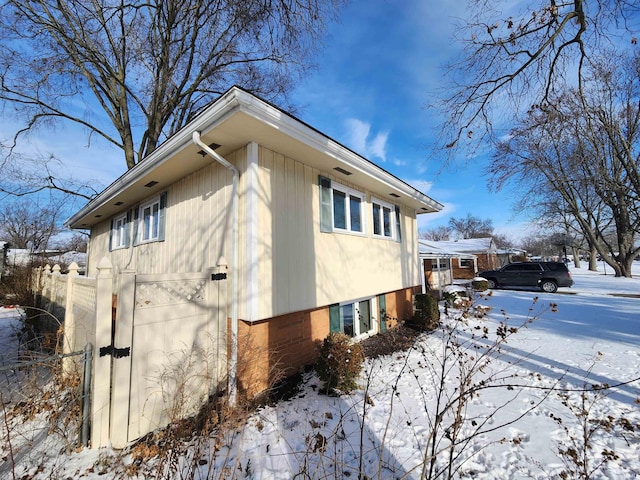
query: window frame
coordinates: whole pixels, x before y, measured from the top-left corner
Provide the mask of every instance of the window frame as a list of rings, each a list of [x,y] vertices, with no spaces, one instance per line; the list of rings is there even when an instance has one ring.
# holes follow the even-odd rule
[[[337,305],[339,313],[340,328],[340,332],[344,333],[353,339],[360,340],[376,334],[379,330],[379,320],[378,299],[377,295],[372,297],[366,297],[349,301],[341,302]],[[360,323],[358,319],[360,312],[360,304],[367,301],[369,305],[369,315],[370,329],[365,332],[360,332]],[[350,306],[353,306],[353,314],[352,325],[353,333],[351,334],[345,332],[345,326],[344,322],[345,318],[345,308]]]
[[[473,259],[463,258],[459,258],[459,267],[462,268],[474,268],[474,263]],[[465,263],[469,263],[467,264],[463,264],[463,262]]]
[[[130,235],[129,226],[131,221],[129,212],[125,212],[113,217],[111,221],[110,236],[110,251],[128,248],[130,244]]]
[[[401,237],[399,229],[400,225],[400,213],[398,207],[388,202],[372,196],[371,199],[372,237],[376,238],[397,241],[401,241]],[[385,209],[389,211],[388,225],[390,234],[386,235],[384,216]],[[376,220],[376,205],[378,208],[378,217]],[[381,233],[376,233],[376,227],[379,227]]]
[[[167,195],[166,192],[153,197],[138,206],[135,211],[136,216],[135,221],[135,241],[134,245],[139,245],[164,241],[164,237],[166,217],[166,201]],[[154,219],[149,225],[145,224],[147,219]],[[149,216],[145,218],[145,210],[149,209]],[[154,205],[157,205],[157,212],[154,212]],[[146,234],[150,235],[145,238]]]
[[[361,236],[367,236],[367,227],[365,211],[366,199],[366,194],[358,190],[345,186],[326,177],[320,176],[321,202],[320,206],[321,210],[321,217],[325,215],[330,217],[321,220],[321,231],[325,232],[338,233]],[[345,226],[344,228],[336,226],[336,201],[335,190],[344,195],[344,218]],[[359,199],[359,208],[360,230],[353,230],[353,224],[352,207],[351,198]],[[323,198],[323,194],[329,196]],[[330,219],[330,227],[328,224]]]

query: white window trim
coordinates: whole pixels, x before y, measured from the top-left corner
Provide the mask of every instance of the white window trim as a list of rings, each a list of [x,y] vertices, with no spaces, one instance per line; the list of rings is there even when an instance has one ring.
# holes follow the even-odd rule
[[[160,194],[152,199],[142,204],[138,208],[138,214],[137,237],[138,235],[137,243],[138,245],[156,242],[160,241],[160,224],[159,226],[160,219],[161,201]],[[158,204],[158,224],[157,235],[149,238],[144,238],[145,231],[144,214],[144,210],[149,207],[153,210],[153,205]]]
[[[473,259],[461,258],[459,258],[458,265],[459,263],[459,268],[473,268],[474,266],[474,264]],[[471,262],[471,265],[463,265],[462,263],[463,261],[467,262]]]
[[[360,191],[344,186],[332,180],[331,188],[332,222],[332,228],[333,232],[361,236],[366,236],[367,229],[365,209],[366,201],[366,194]],[[335,226],[335,211],[333,210],[334,202],[334,191],[336,190],[345,194],[346,200],[346,229],[339,228]],[[360,209],[361,231],[351,230],[351,214],[349,198],[351,195],[360,199]]]
[[[371,231],[374,238],[390,240],[394,241],[398,241],[398,236],[396,230],[396,219],[395,217],[396,213],[395,209],[395,205],[389,203],[372,196],[371,199],[371,209],[372,227]],[[382,207],[387,207],[390,211],[390,228],[391,236],[384,235],[384,233],[380,234],[376,234],[374,231],[373,217],[374,207],[374,203]],[[384,232],[384,218],[382,213],[383,211],[381,207],[380,212],[380,223],[381,231]]]
[[[126,237],[128,233],[127,226],[127,213],[123,213],[123,214],[113,217],[112,221],[111,238],[111,250],[114,250],[127,248],[128,244]],[[117,223],[121,221],[122,230],[118,229]]]
[[[353,304],[354,306],[354,317],[353,321],[354,331],[354,336],[350,338],[358,341],[377,334],[379,330],[379,321],[377,296],[372,297],[365,297],[349,301],[341,302],[339,304],[340,322],[341,332],[344,332],[343,306]],[[370,304],[370,309],[372,328],[368,332],[355,334],[356,324],[359,331],[359,322],[356,321],[357,311],[357,307],[359,303],[368,300]]]

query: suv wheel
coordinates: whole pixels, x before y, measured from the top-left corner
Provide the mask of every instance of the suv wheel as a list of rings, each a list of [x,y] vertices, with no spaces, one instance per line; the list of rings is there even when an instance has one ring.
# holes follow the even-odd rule
[[[552,280],[543,280],[541,284],[541,288],[544,292],[551,293],[555,293],[557,290],[557,284]]]
[[[487,280],[488,288],[490,289],[494,289],[498,287],[498,285],[496,281],[494,279],[488,278]]]

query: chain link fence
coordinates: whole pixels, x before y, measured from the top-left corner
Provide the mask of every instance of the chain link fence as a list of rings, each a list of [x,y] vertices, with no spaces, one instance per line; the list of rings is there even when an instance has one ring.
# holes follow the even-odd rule
[[[10,317],[6,314],[0,316],[0,422],[1,453],[4,459],[13,460],[19,451],[30,448],[29,444],[35,442],[36,435],[32,432],[45,432],[46,436],[55,434],[72,449],[80,445],[86,446],[89,441],[89,421],[92,356],[92,345],[88,343],[84,350],[63,354],[56,353],[57,349],[47,349],[42,338],[29,332],[23,317],[16,313]]]

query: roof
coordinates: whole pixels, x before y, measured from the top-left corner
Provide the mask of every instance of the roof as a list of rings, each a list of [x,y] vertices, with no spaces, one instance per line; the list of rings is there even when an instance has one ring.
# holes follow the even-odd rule
[[[479,253],[496,253],[496,247],[491,236],[483,238],[462,239],[453,241],[433,241],[432,243],[441,249],[461,252],[478,254]]]
[[[156,150],[119,178],[68,220],[65,225],[72,228],[88,228],[154,194],[159,193],[178,180],[210,164],[213,160],[200,152],[201,148],[193,143],[192,134],[199,131],[202,141],[209,145],[216,144],[216,152],[223,157],[251,142],[255,142],[292,158],[301,159],[308,165],[366,189],[382,199],[387,198],[391,202],[401,202],[419,213],[439,212],[443,205],[361,156],[275,106],[234,85],[191,122],[162,144]]]
[[[423,239],[418,239],[419,253],[419,258],[433,258],[431,259],[439,258],[467,258],[471,259],[475,258],[475,255],[447,249],[437,244],[442,242],[436,242]]]
[[[33,252],[27,249],[12,249],[8,250],[6,262],[8,266],[27,266],[34,260],[40,260],[46,263],[54,264],[59,263],[69,264],[75,262],[81,267],[86,267],[86,253],[71,251],[67,252],[53,251],[53,250],[37,252]]]

